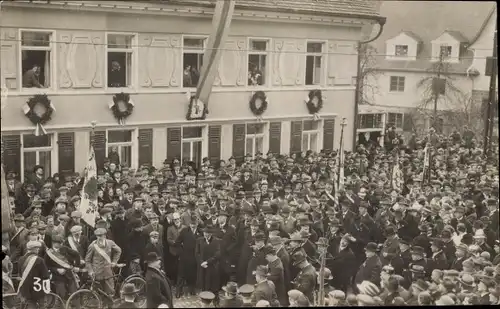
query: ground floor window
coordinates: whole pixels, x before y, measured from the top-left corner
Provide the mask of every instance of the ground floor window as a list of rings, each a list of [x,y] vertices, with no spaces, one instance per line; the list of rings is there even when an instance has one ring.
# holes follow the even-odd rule
[[[199,126],[200,127],[182,127],[182,142],[181,157],[183,162],[194,162],[195,166],[200,167],[203,154],[203,127]]]
[[[24,178],[23,181],[28,177],[29,177],[33,174],[33,170],[36,165],[41,165],[44,170],[44,178],[50,177],[52,170],[51,166],[53,154],[52,153],[54,149],[53,144],[54,134],[49,134],[41,136],[36,136],[33,134],[22,134],[22,149]]]
[[[257,124],[246,124],[245,149],[245,154],[250,154],[253,158],[258,152],[263,153],[264,149],[264,128],[265,124],[261,123]]]
[[[317,152],[318,150],[318,143],[320,134],[319,125],[319,121],[309,120],[304,120],[303,122],[302,139],[302,151],[312,150]]]
[[[133,153],[133,130],[107,130],[107,156],[110,161],[116,163],[114,164],[130,167],[132,167]]]

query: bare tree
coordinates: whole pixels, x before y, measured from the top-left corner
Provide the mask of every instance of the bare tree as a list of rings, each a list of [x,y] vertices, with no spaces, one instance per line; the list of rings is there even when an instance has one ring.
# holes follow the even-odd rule
[[[378,79],[383,73],[379,70],[378,70],[376,65],[377,61],[376,57],[377,55],[377,51],[375,47],[371,45],[367,44],[362,44],[359,52],[361,56],[360,67],[361,74],[360,79],[361,83],[359,89],[360,93],[359,98],[359,104],[368,104],[373,105],[375,96],[379,91],[378,83]]]
[[[431,65],[427,71],[429,74],[418,81],[417,88],[421,94],[421,100],[415,111],[411,113],[415,126],[419,126],[418,119],[432,119],[431,125],[439,130],[446,128],[449,130],[457,130],[462,131],[465,125],[480,130],[479,126],[481,121],[481,107],[475,104],[471,93],[466,93],[457,86],[457,79],[452,73],[451,64],[444,60],[444,54],[442,53],[437,61]],[[420,131],[424,128],[413,127],[416,131]]]

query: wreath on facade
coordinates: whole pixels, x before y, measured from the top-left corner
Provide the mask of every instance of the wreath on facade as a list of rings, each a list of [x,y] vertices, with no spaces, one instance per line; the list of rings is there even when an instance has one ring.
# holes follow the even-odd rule
[[[253,94],[249,103],[251,111],[255,116],[259,117],[267,110],[268,104],[267,98],[265,93],[262,91],[258,91]],[[256,106],[258,102],[260,102],[260,106]]]
[[[112,102],[110,102],[109,106],[114,116],[122,126],[124,124],[124,120],[132,114],[134,108],[134,104],[130,98],[130,95],[122,92],[113,96]]]
[[[323,98],[321,90],[311,90],[308,95],[305,101],[306,101],[306,105],[309,112],[309,114],[315,115],[319,113],[323,106]]]
[[[39,94],[34,96],[28,100],[23,109],[25,115],[32,123],[36,125],[36,130],[35,135],[38,136],[41,130],[46,135],[46,131],[43,126],[43,125],[50,121],[53,113],[55,112],[55,108],[50,100],[47,95],[43,94]]]
[[[188,92],[188,97],[189,101],[188,110],[186,117],[187,120],[203,120],[205,119],[207,114],[208,114],[208,110],[207,106],[203,102],[198,99],[197,99],[195,95],[190,95]]]

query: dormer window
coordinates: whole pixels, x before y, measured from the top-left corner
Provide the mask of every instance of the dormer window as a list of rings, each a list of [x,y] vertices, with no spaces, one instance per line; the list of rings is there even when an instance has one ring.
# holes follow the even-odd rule
[[[442,58],[445,59],[449,59],[451,57],[452,51],[452,46],[445,45],[441,45],[440,48],[440,55],[442,55]]]
[[[408,45],[395,45],[395,56],[406,57],[408,56]]]

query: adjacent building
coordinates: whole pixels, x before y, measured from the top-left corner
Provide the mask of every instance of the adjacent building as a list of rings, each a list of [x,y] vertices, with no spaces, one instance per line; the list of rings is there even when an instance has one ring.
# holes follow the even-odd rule
[[[361,38],[363,28],[375,23],[381,18],[371,1],[308,0],[238,0],[235,12],[209,104],[209,113],[205,120],[186,121],[188,94],[195,91],[211,26],[214,0],[171,0],[165,1],[27,1],[3,2],[1,8],[1,83],[8,92],[7,100],[2,102],[2,132],[5,166],[22,177],[38,163],[46,168],[46,174],[81,172],[85,166],[89,150],[92,120],[96,122],[93,141],[98,166],[102,166],[104,159],[112,149],[118,153],[122,164],[135,168],[143,164],[161,166],[165,159],[181,158],[199,164],[204,157],[216,160],[270,151],[284,153],[338,148],[340,139],[340,118],[346,118],[345,147],[350,150],[353,132],[355,79],[357,64],[357,43]],[[26,117],[23,105],[38,94],[45,94],[55,108],[50,120],[43,124],[47,134],[39,137],[34,135],[35,125]],[[120,125],[109,108],[115,94],[128,94],[134,105],[131,115]],[[307,111],[305,99],[311,90],[321,90],[325,102],[317,120]],[[269,104],[261,119],[253,115],[248,103],[256,91],[264,91]],[[38,103],[33,112],[43,114],[43,106]],[[39,73],[35,82],[32,73],[34,66]]]
[[[364,96],[367,102],[359,107],[358,141],[377,140],[382,141],[386,126],[395,126],[398,131],[407,133],[414,132],[424,133],[432,124],[434,102],[432,92],[432,79],[438,76],[446,81],[445,86],[437,101],[438,117],[436,123],[439,129],[446,133],[456,127],[460,120],[453,112],[469,112],[474,119],[481,118],[481,108],[488,96],[490,78],[486,73],[486,58],[493,56],[493,36],[495,35],[496,3],[492,2],[399,1],[382,1],[379,13],[388,19],[381,36],[371,44],[371,53],[367,53],[373,72],[367,75],[364,83],[369,85]]]

